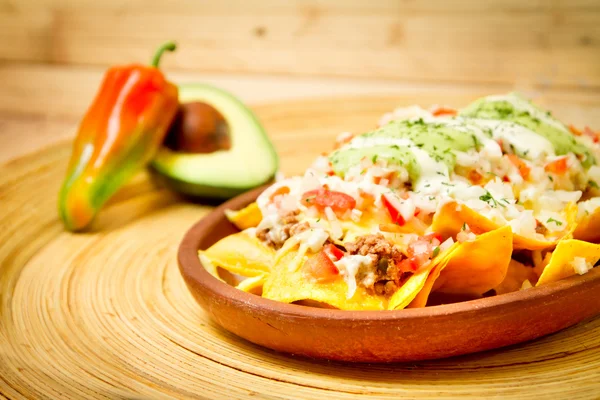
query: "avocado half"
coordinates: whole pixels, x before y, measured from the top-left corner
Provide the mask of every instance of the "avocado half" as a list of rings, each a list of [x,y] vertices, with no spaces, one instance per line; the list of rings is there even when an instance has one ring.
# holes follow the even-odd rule
[[[195,197],[226,199],[268,182],[273,178],[278,168],[279,162],[277,154],[264,129],[253,112],[233,95],[221,89],[206,84],[189,84],[179,86],[179,103],[196,102],[203,102],[211,105],[220,112],[228,123],[231,145],[230,150],[207,153],[185,153],[174,151],[164,146],[160,149],[150,166],[164,177],[168,185],[178,192]]]

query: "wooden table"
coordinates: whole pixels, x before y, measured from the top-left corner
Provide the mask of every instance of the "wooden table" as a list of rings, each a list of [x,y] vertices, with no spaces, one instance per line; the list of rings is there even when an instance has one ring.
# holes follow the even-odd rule
[[[177,244],[186,228],[211,209],[205,205],[185,203],[141,174],[112,200],[92,233],[77,236],[63,232],[55,212],[56,195],[69,153],[68,143],[108,64],[146,59],[149,50],[166,37],[175,37],[181,43],[180,54],[165,59],[165,71],[178,83],[200,81],[226,88],[251,104],[265,124],[281,156],[284,173],[300,173],[339,131],[369,129],[381,113],[399,104],[462,104],[481,95],[518,89],[539,100],[566,122],[600,128],[600,5],[592,1],[526,2],[514,1],[406,2],[332,1],[278,2],[274,0],[210,2],[146,2],[136,1],[0,0],[0,32],[9,39],[0,43],[0,164],[0,208],[0,397],[17,398],[320,398],[480,398],[597,398],[600,388],[600,318],[530,344],[454,359],[399,365],[348,365],[299,359],[261,349],[231,335],[211,322],[186,291],[173,260]]]

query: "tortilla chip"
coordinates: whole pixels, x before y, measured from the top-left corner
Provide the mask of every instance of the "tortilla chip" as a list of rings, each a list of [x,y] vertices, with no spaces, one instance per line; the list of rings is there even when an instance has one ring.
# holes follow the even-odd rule
[[[232,210],[226,210],[225,214],[229,221],[233,223],[238,229],[243,230],[254,227],[258,226],[262,219],[262,214],[256,202],[253,202],[244,208],[236,211]]]
[[[533,267],[529,267],[515,260],[511,260],[507,272],[505,279],[500,284],[494,288],[497,295],[517,291],[521,289],[525,281],[529,281],[531,285],[536,283],[538,277]]]
[[[436,265],[432,269],[428,275],[426,280],[424,284],[421,289],[408,305],[407,308],[421,308],[426,306],[429,296],[430,295],[436,280],[438,279],[441,272],[445,267],[451,257],[451,253],[442,260]],[[455,243],[454,246],[458,245],[458,243]]]
[[[572,264],[575,257],[581,257],[585,258],[587,262],[594,264],[600,259],[600,245],[573,239],[560,241],[553,253],[548,264],[544,269],[536,285],[538,286],[567,278],[577,274]]]
[[[202,252],[199,252],[199,258],[201,263],[205,270],[211,274],[214,277],[223,282],[225,282],[225,280],[219,275],[218,268],[210,259],[202,254]]]
[[[386,310],[388,301],[386,297],[368,293],[365,288],[358,286],[352,298],[347,299],[348,286],[342,277],[330,282],[320,283],[307,278],[300,267],[291,272],[289,265],[297,256],[297,252],[292,249],[279,257],[279,261],[274,265],[271,273],[265,282],[263,289],[263,297],[274,300],[289,303],[305,300],[310,300],[326,304],[342,310]],[[303,262],[309,257],[303,256]]]
[[[253,293],[259,292],[262,288],[267,278],[268,274],[265,273],[254,277],[250,277],[245,279],[239,283],[236,287],[238,289],[246,292]]]
[[[317,282],[306,276],[302,268],[303,263],[313,254],[302,254],[298,252],[298,244],[292,240],[288,240],[278,252],[272,271],[268,277],[263,288],[263,297],[278,301],[289,303],[301,301],[307,301],[322,303],[343,310],[369,310],[402,309],[411,302],[422,288],[432,268],[449,253],[450,249],[438,255],[429,266],[408,278],[400,288],[390,297],[373,293],[358,285],[352,297],[347,298],[348,286],[342,275],[332,282]]]
[[[413,303],[415,298],[418,296],[426,284],[431,273],[435,270],[435,266],[432,268],[427,268],[420,271],[411,276],[399,290],[391,296],[388,307],[389,310],[402,309]]]
[[[450,202],[443,205],[441,209],[437,212],[434,218],[431,229],[445,237],[454,237],[462,228],[465,222],[475,234],[479,234],[492,231],[497,229],[501,226],[463,204],[459,204],[456,202]],[[577,210],[576,204],[570,204],[565,210],[567,222],[567,227],[562,236],[556,240],[540,240],[514,234],[513,237],[513,246],[515,250],[525,249],[530,250],[538,250],[555,246],[559,240],[571,237],[572,233],[576,226],[575,221]]]
[[[199,252],[202,260],[208,260],[212,267],[206,265],[204,261],[203,264],[208,271],[217,276],[208,269],[214,268],[216,274],[216,267],[220,267],[234,274],[250,277],[258,276],[262,274],[270,272],[271,266],[275,257],[275,251],[264,244],[253,235],[245,231],[225,237],[207,249]]]
[[[582,240],[587,242],[598,243],[600,242],[600,209],[597,209],[592,213],[583,217],[578,223],[573,233],[573,237],[576,239]]]
[[[451,247],[446,250],[436,257],[435,262],[432,267],[427,276],[427,278],[421,288],[417,293],[415,297],[411,299],[410,303],[405,307],[410,308],[418,308],[425,307],[434,284],[438,278],[442,270],[450,259],[453,253],[460,244],[455,242]]]
[[[435,282],[432,290],[452,294],[481,295],[499,285],[505,278],[513,249],[513,235],[509,225],[490,232],[479,235],[474,241],[461,243],[456,248],[448,257],[447,261],[440,271],[439,277]]]

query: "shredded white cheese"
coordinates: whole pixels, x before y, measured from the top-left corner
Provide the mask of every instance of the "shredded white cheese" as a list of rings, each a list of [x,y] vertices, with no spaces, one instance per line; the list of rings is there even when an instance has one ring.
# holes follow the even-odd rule
[[[361,267],[367,267],[372,266],[373,260],[370,256],[354,255],[348,255],[343,257],[338,261],[334,263],[340,272],[341,275],[344,279],[348,287],[347,298],[348,299],[352,298],[356,291],[357,286],[356,275]]]

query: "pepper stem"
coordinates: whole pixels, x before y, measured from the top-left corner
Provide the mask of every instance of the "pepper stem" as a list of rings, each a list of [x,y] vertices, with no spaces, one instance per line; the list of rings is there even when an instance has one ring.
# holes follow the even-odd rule
[[[151,64],[152,67],[158,68],[159,63],[163,53],[167,51],[173,52],[176,48],[176,43],[171,41],[170,41],[165,43],[160,47],[159,47],[152,59]]]

